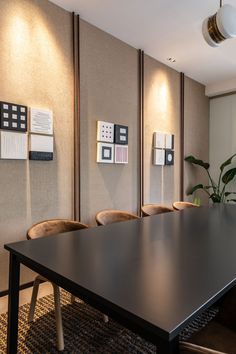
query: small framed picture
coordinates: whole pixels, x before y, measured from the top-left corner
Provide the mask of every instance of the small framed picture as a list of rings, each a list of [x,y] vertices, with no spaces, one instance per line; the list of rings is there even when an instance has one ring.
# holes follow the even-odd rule
[[[128,126],[121,125],[115,124],[114,140],[115,144],[124,145],[128,145]]]
[[[165,150],[161,149],[153,149],[153,164],[155,165],[164,166],[165,164]]]
[[[119,145],[115,144],[115,163],[118,164],[128,164],[128,145]]]
[[[113,163],[114,161],[114,144],[104,143],[97,143],[97,162],[100,163]]]
[[[97,141],[111,143],[115,142],[114,141],[114,124],[109,122],[99,121],[97,121]]]
[[[166,149],[165,152],[165,165],[173,165],[174,163],[174,151],[172,150]]]

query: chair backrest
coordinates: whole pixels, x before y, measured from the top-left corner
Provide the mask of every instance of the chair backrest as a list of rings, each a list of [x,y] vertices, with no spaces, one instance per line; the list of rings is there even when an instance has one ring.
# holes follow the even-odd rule
[[[104,210],[97,213],[95,218],[96,218],[97,225],[105,225],[113,223],[118,222],[126,221],[134,219],[138,219],[140,218],[136,215],[125,211],[119,210]]]
[[[144,216],[148,216],[155,215],[163,213],[172,212],[174,211],[173,208],[166,207],[166,206],[155,204],[147,204],[143,206],[142,207],[141,209]]]
[[[173,204],[173,208],[176,210],[182,210],[188,208],[199,207],[199,205],[193,203],[187,202],[177,201],[179,202],[174,202]]]
[[[29,228],[26,235],[27,239],[34,239],[45,236],[48,236],[61,233],[87,228],[88,226],[79,222],[63,219],[52,219],[50,220],[45,220],[33,225],[31,228]]]

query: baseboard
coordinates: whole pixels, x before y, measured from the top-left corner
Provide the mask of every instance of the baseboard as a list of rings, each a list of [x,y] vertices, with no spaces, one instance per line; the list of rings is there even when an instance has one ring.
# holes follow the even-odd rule
[[[32,287],[34,283],[34,281],[33,281],[20,285],[20,291],[28,288]],[[9,294],[9,290],[8,289],[6,290],[0,291],[0,297],[1,297],[5,296]],[[42,279],[41,283],[45,282]]]

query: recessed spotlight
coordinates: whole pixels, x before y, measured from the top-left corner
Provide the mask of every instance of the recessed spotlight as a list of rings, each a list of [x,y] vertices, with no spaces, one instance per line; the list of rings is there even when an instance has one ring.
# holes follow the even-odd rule
[[[176,59],[172,57],[168,57],[170,58],[167,58],[167,62],[168,61],[172,63],[175,63],[176,61]]]

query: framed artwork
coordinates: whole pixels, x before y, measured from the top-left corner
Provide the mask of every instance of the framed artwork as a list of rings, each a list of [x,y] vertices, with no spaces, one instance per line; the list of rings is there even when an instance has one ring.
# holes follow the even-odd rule
[[[165,165],[173,165],[174,163],[174,151],[169,149],[164,150],[165,152]]]
[[[13,131],[26,132],[27,130],[27,107],[25,106],[7,102],[0,102],[0,128],[3,130],[9,130]]]
[[[170,149],[173,150],[174,148],[174,135],[172,134],[165,134],[165,147],[166,149]]]
[[[43,134],[52,135],[53,133],[53,113],[51,110],[35,108],[32,107],[30,110],[31,115],[30,118],[30,132],[33,133]]]
[[[108,142],[113,143],[114,141],[114,124],[112,123],[101,121],[97,121],[97,141],[104,142]]]
[[[121,125],[115,124],[114,140],[115,144],[123,145],[127,145],[128,143],[128,126]]]
[[[164,149],[165,147],[165,134],[161,132],[154,132],[153,143],[153,147],[155,148]]]
[[[104,143],[99,142],[98,144],[97,142],[97,162],[100,163],[113,163],[114,161],[114,144]]]
[[[115,144],[115,163],[118,164],[128,164],[128,145],[119,145]]]
[[[161,165],[161,166],[165,165],[165,150],[161,149],[153,149],[153,164],[156,165]]]
[[[28,151],[28,138],[27,133],[23,133],[6,131],[2,130],[1,132],[0,130],[0,141],[1,139],[0,145],[1,149],[0,150],[0,155],[1,159],[8,159],[25,160],[27,159]]]
[[[30,134],[29,139],[29,159],[31,160],[35,160],[48,161],[53,160],[53,136],[42,135],[34,134]]]

